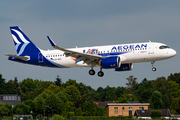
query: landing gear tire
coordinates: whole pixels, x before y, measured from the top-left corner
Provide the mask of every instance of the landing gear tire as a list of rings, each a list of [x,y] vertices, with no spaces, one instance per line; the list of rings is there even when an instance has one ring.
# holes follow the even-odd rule
[[[98,74],[99,77],[103,77],[104,75],[105,74],[101,71],[99,71]]]
[[[94,75],[95,73],[96,72],[92,69],[88,71],[90,72],[89,73],[90,75]]]
[[[156,69],[155,66],[154,68],[153,66],[152,71],[154,71],[155,73]]]

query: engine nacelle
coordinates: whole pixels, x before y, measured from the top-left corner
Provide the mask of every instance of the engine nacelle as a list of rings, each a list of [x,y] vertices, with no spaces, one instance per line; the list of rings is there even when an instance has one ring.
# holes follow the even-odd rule
[[[118,56],[109,56],[111,57],[102,58],[101,61],[101,66],[106,69],[111,68],[119,68],[121,65],[120,57]]]
[[[126,64],[121,64],[120,68],[116,68],[115,71],[129,71],[133,69],[133,64],[132,63],[128,63]]]

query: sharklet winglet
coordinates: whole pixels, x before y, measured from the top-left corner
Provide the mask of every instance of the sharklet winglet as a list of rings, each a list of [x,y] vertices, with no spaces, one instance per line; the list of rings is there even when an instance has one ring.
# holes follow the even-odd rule
[[[48,36],[47,37],[50,43],[53,47],[57,46],[53,40]]]

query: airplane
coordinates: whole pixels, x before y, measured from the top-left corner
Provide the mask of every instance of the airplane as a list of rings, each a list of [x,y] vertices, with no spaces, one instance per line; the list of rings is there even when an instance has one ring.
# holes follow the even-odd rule
[[[104,69],[113,69],[118,72],[123,71],[129,71],[133,69],[133,63],[146,62],[151,62],[153,71],[156,71],[156,68],[154,66],[154,62],[157,61],[168,59],[173,57],[176,55],[176,51],[169,47],[165,44],[156,42],[150,42],[152,41],[140,43],[123,44],[99,46],[75,48],[67,49],[60,47],[48,36],[47,37],[52,47],[56,49],[57,50],[43,50],[37,47],[24,33],[18,26],[11,26],[10,29],[17,53],[16,55],[9,54],[5,54],[5,55],[10,57],[7,58],[12,61],[28,64],[47,67],[61,68],[86,67],[90,67],[92,68],[88,71],[90,75],[94,75],[95,73],[94,67],[99,67],[100,71],[97,73],[99,77],[103,77],[105,73],[101,70]]]

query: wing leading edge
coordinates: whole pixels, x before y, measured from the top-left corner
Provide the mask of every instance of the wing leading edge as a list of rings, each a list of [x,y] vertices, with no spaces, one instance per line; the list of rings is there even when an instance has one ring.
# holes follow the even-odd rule
[[[96,62],[96,64],[99,64],[99,62],[104,56],[95,55],[84,53],[74,51],[62,48],[56,45],[54,41],[48,36],[47,37],[49,41],[53,47],[54,48],[60,50],[65,52],[63,53],[67,56],[70,56],[76,58],[76,61],[81,60],[85,62],[83,63],[90,64],[93,62]]]

